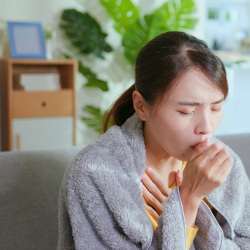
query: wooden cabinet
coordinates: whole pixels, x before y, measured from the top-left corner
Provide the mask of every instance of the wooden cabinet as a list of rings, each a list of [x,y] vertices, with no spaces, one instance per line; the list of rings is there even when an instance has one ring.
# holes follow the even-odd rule
[[[68,59],[64,60],[24,59],[0,59],[0,87],[1,109],[1,151],[39,149],[46,148],[46,144],[51,148],[68,146],[72,145],[76,145],[75,132],[76,115],[75,102],[75,77],[77,69],[76,61]],[[59,73],[61,89],[56,91],[43,91],[29,92],[24,90],[20,84],[20,78],[21,74],[35,74],[38,73]],[[29,141],[34,143],[28,143]]]
[[[40,150],[67,147],[72,144],[73,132],[73,116],[64,116],[59,117],[23,118],[12,119],[12,151],[21,150],[34,150],[32,149]]]

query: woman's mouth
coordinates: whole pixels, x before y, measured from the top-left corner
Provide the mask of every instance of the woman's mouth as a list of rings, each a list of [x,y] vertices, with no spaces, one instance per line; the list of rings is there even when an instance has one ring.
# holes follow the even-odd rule
[[[191,147],[192,150],[196,150],[194,149],[201,143],[203,142],[201,142],[197,143],[196,145],[192,146]]]
[[[191,146],[191,149],[194,150],[196,149],[194,148],[196,148],[198,144],[194,146]]]
[[[200,142],[195,145],[191,146],[191,149],[194,150],[195,150],[197,146],[205,141],[205,140],[201,142]]]

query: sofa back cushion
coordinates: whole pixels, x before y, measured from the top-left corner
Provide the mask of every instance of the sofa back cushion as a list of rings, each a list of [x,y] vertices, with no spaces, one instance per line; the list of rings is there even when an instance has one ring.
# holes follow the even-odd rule
[[[61,183],[65,170],[71,160],[83,147],[71,147],[71,148],[43,151],[4,152],[0,152],[0,223],[1,227],[0,240],[0,249],[37,250],[56,249],[58,237],[58,200]]]
[[[217,136],[218,139],[222,141],[230,147],[238,154],[241,159],[243,163],[247,174],[250,179],[250,133],[246,133],[248,134],[239,134],[229,135]]]

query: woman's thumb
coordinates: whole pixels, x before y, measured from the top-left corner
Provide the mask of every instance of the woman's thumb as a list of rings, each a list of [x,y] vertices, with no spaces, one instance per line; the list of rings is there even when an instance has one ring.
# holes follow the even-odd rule
[[[205,139],[205,140],[197,145],[194,151],[189,160],[189,162],[193,161],[194,160],[200,155],[208,148],[209,144],[208,138]]]

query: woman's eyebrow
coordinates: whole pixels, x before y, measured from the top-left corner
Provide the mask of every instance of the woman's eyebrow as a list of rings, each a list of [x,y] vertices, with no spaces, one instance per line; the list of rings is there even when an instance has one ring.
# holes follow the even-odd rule
[[[202,104],[203,103],[193,102],[189,102],[183,101],[185,102],[175,102],[179,105],[190,106],[201,106]],[[211,105],[216,104],[218,104],[224,101],[224,98],[221,98],[221,99],[215,102],[211,103]]]

